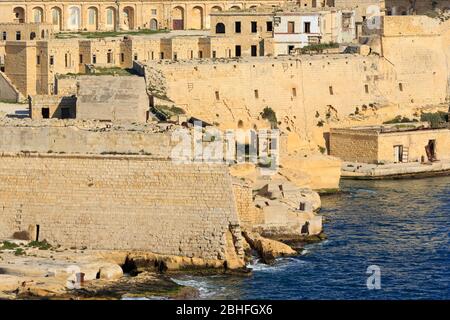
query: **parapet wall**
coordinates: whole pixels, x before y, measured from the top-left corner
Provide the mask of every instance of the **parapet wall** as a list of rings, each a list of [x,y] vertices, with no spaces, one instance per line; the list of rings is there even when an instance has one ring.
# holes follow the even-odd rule
[[[0,158],[0,238],[9,238],[16,232],[27,232],[32,240],[36,238],[69,247],[100,249],[143,250],[161,254],[216,260],[225,260],[238,253],[230,251],[230,234],[235,243],[240,241],[239,223],[230,175],[225,165],[188,164],[178,165],[169,161],[152,159],[148,157],[49,155],[22,156],[2,154]]]
[[[55,120],[27,121],[16,121],[0,123],[0,151],[16,153],[20,152],[33,153],[56,153],[89,154],[143,154],[165,159],[169,159],[171,148],[171,134],[151,125],[130,125],[120,128],[109,124],[93,123],[70,120]]]

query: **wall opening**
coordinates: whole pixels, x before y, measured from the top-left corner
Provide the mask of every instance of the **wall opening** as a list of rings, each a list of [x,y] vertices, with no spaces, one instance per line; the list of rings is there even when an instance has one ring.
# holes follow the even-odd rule
[[[334,91],[332,86],[329,86],[329,93],[330,95],[334,95]]]
[[[44,119],[48,119],[50,116],[50,112],[49,108],[42,108],[41,110],[42,118]]]
[[[256,45],[252,45],[251,48],[251,56],[256,57],[257,55],[257,47]]]
[[[236,45],[235,48],[235,55],[236,57],[240,57],[241,55],[241,47],[240,45]]]
[[[40,231],[40,225],[36,225],[36,229],[35,240],[37,242],[39,241]]]

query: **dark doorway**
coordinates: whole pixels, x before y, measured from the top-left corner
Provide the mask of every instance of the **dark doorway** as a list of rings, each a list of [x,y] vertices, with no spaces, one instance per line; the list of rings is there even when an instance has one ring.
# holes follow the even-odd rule
[[[47,119],[50,117],[50,113],[49,108],[42,108],[41,110],[42,114],[42,118]]]
[[[173,22],[173,30],[183,30],[184,28],[184,23],[183,19],[174,19]]]
[[[241,47],[240,45],[236,45],[235,48],[235,55],[236,57],[240,57],[241,55]]]
[[[426,147],[426,151],[428,159],[430,162],[435,161],[437,160],[436,155],[436,140],[429,140],[428,144]]]
[[[37,242],[39,241],[40,229],[40,225],[36,225],[36,234],[35,241]]]
[[[256,45],[252,45],[251,48],[251,56],[256,57],[257,55],[257,47]]]

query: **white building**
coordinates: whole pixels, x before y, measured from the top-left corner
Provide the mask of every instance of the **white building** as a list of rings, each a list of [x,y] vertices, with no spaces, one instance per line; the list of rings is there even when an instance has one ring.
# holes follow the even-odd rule
[[[320,9],[302,9],[298,10],[282,10],[275,12],[274,19],[273,42],[274,40],[274,54],[279,55],[288,54],[293,50],[297,48],[302,48],[308,45],[322,43],[343,43],[352,42],[356,37],[355,16],[355,12],[351,10],[345,10],[330,8],[326,10]]]

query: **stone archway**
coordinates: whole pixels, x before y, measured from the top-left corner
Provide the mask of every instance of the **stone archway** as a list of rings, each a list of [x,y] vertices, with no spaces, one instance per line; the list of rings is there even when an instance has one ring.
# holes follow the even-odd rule
[[[105,12],[106,16],[105,23],[105,29],[110,30],[115,30],[116,28],[116,11],[114,7],[108,7]]]
[[[32,10],[32,14],[33,18],[32,22],[37,23],[42,23],[44,21],[43,18],[43,9],[40,7],[34,7]]]
[[[135,27],[135,21],[134,17],[135,13],[134,8],[128,6],[123,9],[123,14],[122,29],[127,30],[133,30]]]
[[[196,6],[192,8],[191,15],[191,26],[189,26],[193,29],[203,29],[204,27],[204,22],[203,15],[204,11],[202,7],[198,6]]]
[[[184,8],[180,7],[182,6],[177,6],[172,9],[172,29],[175,30],[183,30],[185,27],[184,12]]]
[[[222,7],[218,6],[214,6],[212,7],[211,8],[211,12],[221,12],[223,10]]]
[[[158,30],[158,23],[157,19],[153,18],[150,21],[150,30]]]
[[[54,7],[51,9],[52,23],[53,26],[55,32],[56,30],[57,32],[62,30],[62,10],[58,7]]]
[[[14,15],[13,21],[17,23],[25,23],[25,12],[24,8],[20,7],[15,7],[13,10],[13,17]]]
[[[88,11],[87,24],[87,28],[89,31],[98,30],[98,9],[95,7],[89,7],[87,13]]]
[[[81,12],[80,8],[76,6],[71,6],[73,7],[69,7],[69,12],[67,24],[68,30],[79,30],[81,25]]]

